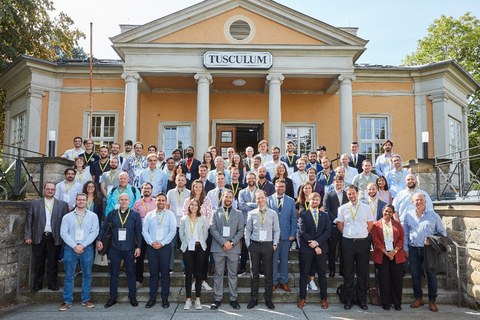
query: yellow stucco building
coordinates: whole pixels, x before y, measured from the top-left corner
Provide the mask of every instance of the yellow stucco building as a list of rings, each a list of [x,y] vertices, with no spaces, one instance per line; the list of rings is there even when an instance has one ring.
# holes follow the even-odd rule
[[[406,159],[422,157],[422,132],[430,132],[429,156],[440,155],[468,147],[467,132],[467,96],[480,87],[454,60],[414,67],[359,65],[355,63],[364,50],[367,42],[356,35],[357,29],[334,27],[270,0],[220,0],[206,1],[140,26],[122,25],[120,34],[110,39],[121,60],[95,60],[93,72],[93,138],[100,144],[129,139],[157,145],[168,154],[175,148],[193,144],[199,154],[213,144],[225,152],[230,145],[240,150],[263,139],[284,149],[287,139],[297,142],[298,152],[310,151],[320,144],[327,147],[329,155],[347,152],[352,141],[359,141],[362,152],[377,156],[384,138],[395,142],[394,150]],[[89,120],[89,62],[75,61],[50,62],[22,56],[0,75],[0,87],[7,89],[7,104],[5,142],[46,153],[49,131],[57,132],[57,155],[71,147],[73,136],[88,136]]]

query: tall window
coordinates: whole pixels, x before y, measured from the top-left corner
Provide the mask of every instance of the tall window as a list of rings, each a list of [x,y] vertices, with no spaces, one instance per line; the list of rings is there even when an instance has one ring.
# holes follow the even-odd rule
[[[92,140],[94,141],[95,149],[97,152],[100,146],[105,145],[109,147],[113,142],[117,141],[117,113],[94,113],[92,116]],[[90,120],[89,113],[87,112],[85,113],[86,121],[83,122],[86,123],[86,128],[84,128],[84,136],[89,136],[89,128]]]
[[[11,143],[13,146],[21,148],[25,147],[25,141],[26,125],[25,118],[26,114],[25,112],[21,112],[12,118],[11,120],[12,127],[11,125],[12,130]]]
[[[167,157],[172,155],[173,150],[178,149],[182,150],[182,154],[185,148],[191,145],[192,139],[192,125],[165,125],[162,130],[163,136],[163,149]]]
[[[461,127],[461,122],[460,122],[453,118],[449,117],[449,152],[452,153],[462,150]],[[456,155],[454,156],[458,156],[460,155]]]
[[[389,138],[390,134],[389,125],[389,121],[388,117],[382,116],[372,116],[360,116],[358,130],[359,128],[359,137],[360,153],[365,154],[374,164],[378,155],[383,154],[382,144],[385,140]]]
[[[315,128],[313,125],[309,126],[302,126],[286,125],[284,131],[285,142],[289,141],[293,141],[297,147],[296,154],[300,155],[312,151],[315,145],[314,136]]]

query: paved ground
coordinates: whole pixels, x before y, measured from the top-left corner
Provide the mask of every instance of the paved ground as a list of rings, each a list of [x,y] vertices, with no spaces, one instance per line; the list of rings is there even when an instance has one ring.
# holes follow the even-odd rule
[[[303,311],[292,304],[277,304],[275,310],[269,310],[262,304],[251,310],[246,310],[246,305],[242,304],[242,310],[234,310],[228,305],[222,305],[219,310],[213,311],[204,304],[204,309],[199,311],[195,310],[185,311],[182,304],[172,304],[166,311],[158,304],[151,309],[145,309],[143,302],[136,309],[125,303],[121,303],[106,310],[102,304],[92,309],[87,309],[76,303],[72,308],[64,312],[57,311],[59,305],[53,304],[20,305],[1,311],[0,319],[26,319],[30,320],[53,319],[96,319],[107,320],[112,319],[119,320],[142,319],[193,319],[197,320],[204,319],[214,320],[219,319],[260,319],[264,320],[273,319],[277,320],[286,319],[384,319],[392,318],[397,319],[453,319],[457,320],[466,319],[480,319],[480,312],[448,305],[439,305],[439,313],[430,312],[426,306],[415,310],[404,304],[402,311],[384,311],[381,307],[369,306],[369,310],[365,312],[355,306],[349,311],[344,310],[342,305],[334,304],[327,310],[322,310],[319,305],[306,305]]]

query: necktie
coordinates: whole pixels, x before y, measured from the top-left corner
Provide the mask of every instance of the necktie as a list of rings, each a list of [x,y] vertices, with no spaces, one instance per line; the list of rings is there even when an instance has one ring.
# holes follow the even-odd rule
[[[318,219],[317,212],[315,209],[313,212],[314,220],[316,228],[318,227]]]
[[[277,203],[277,207],[279,212],[281,212],[283,207],[282,201],[283,197],[277,197],[278,202]]]
[[[220,207],[222,200],[222,189],[219,189],[218,194],[218,203]]]

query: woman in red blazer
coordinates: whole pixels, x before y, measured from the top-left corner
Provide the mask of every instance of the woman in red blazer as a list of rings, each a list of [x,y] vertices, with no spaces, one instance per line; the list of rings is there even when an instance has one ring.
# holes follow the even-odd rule
[[[394,207],[391,205],[386,205],[383,209],[383,218],[375,222],[371,231],[374,250],[373,249],[372,259],[375,263],[378,275],[380,299],[383,305],[383,309],[389,310],[392,303],[397,311],[401,310],[401,303],[403,284],[403,275],[404,277],[403,265],[406,261],[405,255],[403,250],[404,242],[404,230],[400,223],[393,219]]]

